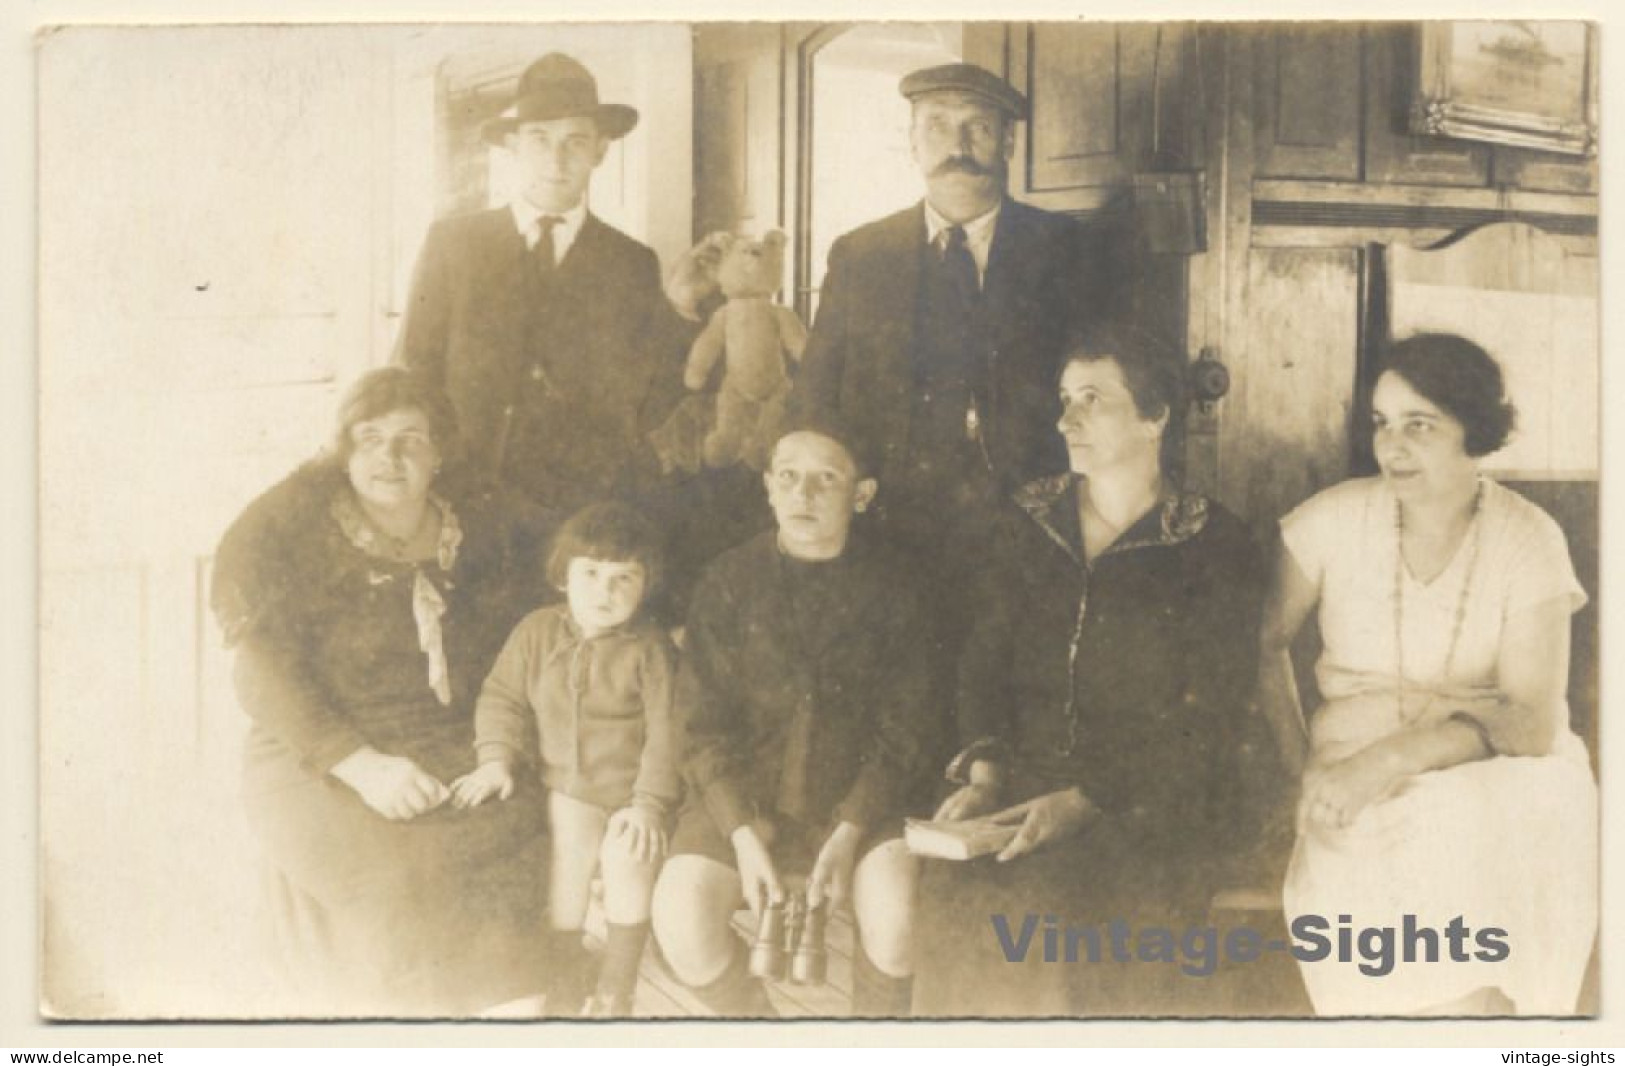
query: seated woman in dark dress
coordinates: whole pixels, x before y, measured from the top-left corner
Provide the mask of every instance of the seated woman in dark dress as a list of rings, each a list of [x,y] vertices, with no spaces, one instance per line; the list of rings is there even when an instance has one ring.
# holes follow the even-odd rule
[[[962,658],[957,712],[963,749],[948,771],[960,785],[936,815],[947,820],[994,814],[1020,831],[998,854],[963,862],[927,861],[921,874],[916,1014],[1012,1016],[1157,1013],[1178,979],[1179,961],[1111,965],[1110,923],[1172,928],[1201,923],[1212,891],[1212,861],[1227,844],[1235,777],[1233,752],[1257,668],[1254,649],[1264,582],[1259,556],[1243,523],[1224,508],[1171,482],[1169,462],[1184,404],[1180,364],[1134,333],[1102,331],[1072,347],[1059,378],[1061,421],[1073,471],[1020,489],[993,537],[974,629]],[[1055,926],[1092,929],[1106,952],[1089,962],[1088,940],[1077,941],[1078,962],[1044,960],[1044,930],[1053,918]],[[1037,922],[1023,961],[1019,940],[1029,915]]]
[[[245,758],[245,797],[249,818],[272,866],[278,946],[292,978],[284,1009],[293,1015],[466,1015],[540,991],[545,869],[541,788],[525,782],[512,802],[462,810],[447,802],[449,782],[474,768],[472,702],[503,638],[528,605],[522,590],[539,556],[521,523],[492,498],[454,490],[449,475],[458,450],[454,414],[444,397],[410,372],[392,367],[362,377],[342,406],[336,439],[328,454],[302,467],[251,504],[226,534],[217,555],[211,601],[235,656],[236,694],[253,721]]]

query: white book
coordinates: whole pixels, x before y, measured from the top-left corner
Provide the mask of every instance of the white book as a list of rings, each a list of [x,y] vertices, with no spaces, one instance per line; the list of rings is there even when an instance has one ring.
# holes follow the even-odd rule
[[[1012,841],[1019,831],[1019,824],[997,824],[983,817],[956,821],[930,821],[910,818],[905,820],[905,841],[910,853],[919,856],[961,861],[1000,851]]]

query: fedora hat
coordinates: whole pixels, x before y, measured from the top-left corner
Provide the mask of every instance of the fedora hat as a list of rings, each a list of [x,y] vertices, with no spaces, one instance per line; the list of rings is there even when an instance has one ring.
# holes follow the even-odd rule
[[[513,102],[502,114],[488,121],[481,132],[488,143],[499,144],[523,122],[582,117],[593,118],[603,136],[613,139],[620,138],[633,129],[638,120],[637,110],[625,105],[600,103],[595,78],[581,63],[563,53],[550,53],[532,63],[520,77]]]

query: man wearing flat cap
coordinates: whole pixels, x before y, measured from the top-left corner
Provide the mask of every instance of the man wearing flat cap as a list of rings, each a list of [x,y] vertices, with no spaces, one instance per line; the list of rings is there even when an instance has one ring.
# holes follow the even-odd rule
[[[879,503],[887,527],[910,547],[939,541],[938,515],[951,505],[968,506],[990,492],[1001,495],[1039,475],[1065,470],[1065,455],[1054,427],[1053,396],[1061,344],[1068,325],[1088,311],[1096,288],[1086,268],[1087,238],[1073,220],[1010,200],[1006,184],[1017,122],[1027,117],[1027,100],[1006,82],[978,66],[960,63],[916,71],[903,79],[899,90],[912,102],[911,149],[927,185],[924,202],[844,235],[832,246],[819,309],[796,385],[795,407],[833,406],[875,438],[888,499]]]
[[[599,499],[627,497],[646,487],[657,467],[644,438],[681,395],[682,358],[695,332],[693,293],[674,285],[672,298],[686,303],[679,315],[663,293],[657,256],[650,248],[597,219],[586,206],[590,179],[614,140],[626,135],[639,120],[634,108],[599,100],[595,79],[577,60],[554,52],[532,63],[520,77],[513,105],[483,128],[486,141],[512,153],[519,176],[518,195],[509,206],[439,220],[430,230],[418,263],[397,352],[398,361],[426,373],[446,389],[457,410],[474,465],[542,507],[562,514]]]

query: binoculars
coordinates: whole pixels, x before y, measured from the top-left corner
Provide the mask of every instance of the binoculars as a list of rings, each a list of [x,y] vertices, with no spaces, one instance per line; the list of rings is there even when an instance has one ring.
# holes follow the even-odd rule
[[[750,951],[749,971],[755,977],[807,985],[822,985],[826,980],[828,960],[826,946],[827,900],[813,907],[808,904],[804,893],[791,893],[782,901],[767,900],[761,909],[758,929]]]

